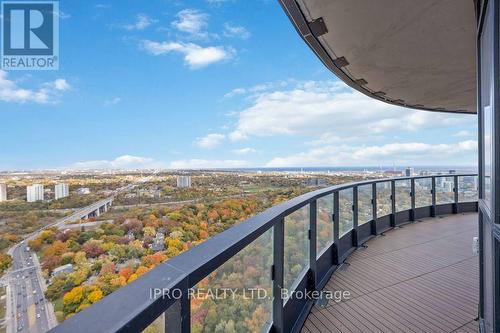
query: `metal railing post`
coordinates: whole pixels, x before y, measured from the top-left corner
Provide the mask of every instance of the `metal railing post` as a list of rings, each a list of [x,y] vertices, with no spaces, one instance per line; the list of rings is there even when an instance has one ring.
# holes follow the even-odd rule
[[[335,192],[334,193],[334,220],[333,218],[334,224],[334,247],[335,251],[333,256],[334,260],[334,264],[336,265],[340,264],[339,240],[339,223],[340,212],[339,205],[339,192],[337,191]]]
[[[282,333],[284,332],[284,317],[283,300],[281,290],[284,284],[284,224],[285,222],[283,218],[274,223],[273,242],[273,267],[272,271],[273,285],[273,310],[272,314],[273,320],[273,332]]]
[[[352,190],[353,198],[353,203],[352,207],[353,215],[353,235],[352,240],[355,247],[359,246],[358,241],[358,222],[359,224],[358,217],[358,186],[354,186]]]
[[[390,224],[393,229],[396,225],[396,221],[395,217],[396,211],[396,188],[395,181],[393,180],[390,181],[391,187],[391,209]]]
[[[454,195],[453,213],[457,215],[459,211],[458,206],[459,206],[458,203],[459,197],[458,199],[459,193],[459,189],[458,176],[456,175],[452,178],[454,178],[454,189],[453,187]]]
[[[181,288],[182,292],[181,298],[178,300],[167,309],[164,314],[164,320],[165,332],[180,333],[191,333],[191,307],[188,290],[188,283],[187,279]]]
[[[317,282],[317,221],[317,200],[315,200],[310,203],[310,226],[309,231],[310,259],[309,257],[310,265],[309,290],[316,290]]]
[[[411,202],[410,219],[411,221],[415,221],[415,210],[416,202],[415,204],[416,199],[415,186],[415,178],[411,178],[410,182],[411,182],[410,196]]]
[[[180,301],[177,301],[167,309],[164,314],[165,328],[165,332],[180,333],[182,332],[182,307]]]
[[[436,217],[436,178],[437,177],[433,176],[431,178],[431,190],[432,200],[431,213],[431,217]]]
[[[372,219],[371,232],[373,235],[377,235],[377,187],[377,183],[373,183],[372,186]]]

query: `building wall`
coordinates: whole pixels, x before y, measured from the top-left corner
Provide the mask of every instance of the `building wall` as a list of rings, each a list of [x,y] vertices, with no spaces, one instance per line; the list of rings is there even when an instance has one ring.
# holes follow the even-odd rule
[[[0,184],[0,202],[6,201],[7,199],[7,185],[5,184]]]
[[[192,186],[191,181],[191,176],[178,176],[177,179],[177,187],[180,188],[188,188]]]
[[[63,183],[55,185],[55,198],[56,200],[64,198],[69,196],[69,186],[66,184]]]
[[[27,189],[27,202],[31,202],[42,201],[44,200],[44,186],[39,184],[33,184],[35,185],[28,186]]]

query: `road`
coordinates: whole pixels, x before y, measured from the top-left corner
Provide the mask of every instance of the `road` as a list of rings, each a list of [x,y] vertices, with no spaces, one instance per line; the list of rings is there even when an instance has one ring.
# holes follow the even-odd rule
[[[4,278],[9,285],[9,294],[7,298],[10,303],[9,308],[11,312],[6,315],[9,317],[8,332],[17,332],[44,333],[57,324],[53,311],[52,305],[44,298],[44,282],[36,255],[32,252],[27,250],[25,243],[21,243],[13,249],[12,253],[13,261],[12,271]]]

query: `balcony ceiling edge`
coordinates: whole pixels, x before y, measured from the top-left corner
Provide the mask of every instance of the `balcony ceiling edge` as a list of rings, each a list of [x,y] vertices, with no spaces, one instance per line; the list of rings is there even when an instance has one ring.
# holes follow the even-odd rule
[[[431,111],[476,114],[476,38],[475,5],[473,0],[377,0],[354,0],[350,1],[332,0],[279,0],[282,6],[298,32],[327,68],[348,85],[368,96],[387,103],[408,108]]]

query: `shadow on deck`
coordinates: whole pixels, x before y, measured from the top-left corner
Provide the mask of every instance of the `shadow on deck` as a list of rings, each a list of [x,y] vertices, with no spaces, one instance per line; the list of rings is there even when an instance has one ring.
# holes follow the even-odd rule
[[[327,306],[314,306],[303,327],[301,332],[416,332],[478,332],[477,316],[479,297],[479,271],[478,256],[472,254],[472,238],[478,234],[477,213],[465,214],[426,219],[387,232],[385,236],[380,236],[368,241],[366,249],[360,248],[347,258],[348,265],[344,265],[334,273],[324,290],[336,290],[349,291],[351,295],[350,299],[336,303],[332,300]]]

